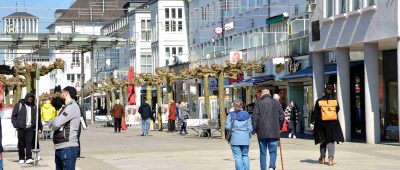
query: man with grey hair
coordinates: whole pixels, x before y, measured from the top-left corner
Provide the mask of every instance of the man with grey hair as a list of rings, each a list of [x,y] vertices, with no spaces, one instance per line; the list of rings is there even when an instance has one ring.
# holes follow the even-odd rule
[[[114,119],[114,132],[116,133],[120,133],[121,131],[121,126],[122,118],[124,115],[124,109],[122,105],[121,106],[120,101],[121,100],[117,99],[115,104],[114,105],[112,109],[112,115]]]
[[[266,170],[266,152],[268,147],[270,157],[269,170],[275,170],[276,166],[275,165],[276,161],[277,153],[278,142],[280,137],[280,130],[283,125],[284,119],[284,113],[280,104],[278,101],[271,98],[270,91],[267,89],[262,90],[262,95],[261,99],[256,102],[252,119],[253,130],[254,129],[253,133],[257,133],[259,143],[260,151],[260,162],[261,170]]]

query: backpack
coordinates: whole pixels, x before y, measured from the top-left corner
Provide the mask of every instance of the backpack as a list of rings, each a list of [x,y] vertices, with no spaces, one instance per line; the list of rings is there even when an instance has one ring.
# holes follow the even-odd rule
[[[337,120],[337,112],[336,107],[337,109],[338,104],[337,100],[321,100],[317,102],[321,108],[321,117],[322,121],[330,121]]]

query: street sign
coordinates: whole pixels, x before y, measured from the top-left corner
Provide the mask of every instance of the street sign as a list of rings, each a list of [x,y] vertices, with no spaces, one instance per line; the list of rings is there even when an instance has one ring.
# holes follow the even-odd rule
[[[242,52],[240,51],[233,51],[235,52],[230,52],[230,63],[235,64],[240,60],[242,59]]]
[[[214,31],[215,31],[216,34],[222,34],[223,30],[221,27],[216,27]]]

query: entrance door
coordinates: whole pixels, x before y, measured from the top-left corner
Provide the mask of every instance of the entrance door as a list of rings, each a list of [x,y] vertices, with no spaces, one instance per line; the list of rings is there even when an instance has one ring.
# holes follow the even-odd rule
[[[362,74],[353,74],[353,76],[351,76],[351,111],[352,109],[351,116],[351,126],[352,138],[355,139],[365,139],[366,132],[365,129],[365,109],[364,104],[365,106],[364,97],[364,86],[362,82],[364,82]]]

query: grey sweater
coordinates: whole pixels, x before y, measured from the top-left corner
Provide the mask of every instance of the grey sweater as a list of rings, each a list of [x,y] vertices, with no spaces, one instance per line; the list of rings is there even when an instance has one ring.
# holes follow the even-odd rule
[[[60,111],[60,113],[54,120],[49,123],[49,125],[54,133],[53,137],[53,141],[55,145],[55,150],[59,149],[78,146],[78,133],[80,126],[80,115],[81,117],[80,109],[78,105],[75,100],[71,100],[64,108],[64,109]]]

